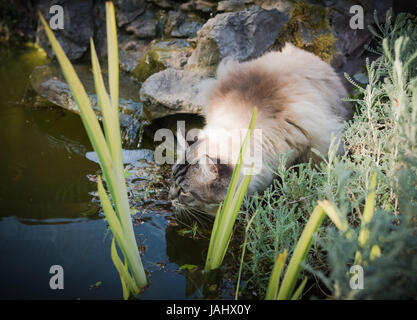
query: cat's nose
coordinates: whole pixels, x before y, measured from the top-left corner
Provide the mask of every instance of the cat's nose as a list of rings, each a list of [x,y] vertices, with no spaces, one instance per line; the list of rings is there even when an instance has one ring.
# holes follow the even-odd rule
[[[179,186],[171,185],[168,196],[169,200],[173,200],[178,198],[180,188]]]

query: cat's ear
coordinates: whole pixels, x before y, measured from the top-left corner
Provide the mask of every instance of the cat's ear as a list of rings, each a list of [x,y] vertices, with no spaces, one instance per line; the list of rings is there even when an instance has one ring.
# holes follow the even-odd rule
[[[207,155],[204,155],[199,161],[203,175],[209,180],[213,180],[217,178],[219,174],[218,167],[216,161]]]

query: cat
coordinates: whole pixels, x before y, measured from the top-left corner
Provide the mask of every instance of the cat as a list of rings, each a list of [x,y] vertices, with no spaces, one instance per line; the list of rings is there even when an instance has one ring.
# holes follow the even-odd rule
[[[219,203],[224,200],[238,154],[242,136],[236,150],[226,150],[214,147],[207,152],[207,145],[228,144],[228,140],[236,137],[236,129],[247,130],[254,107],[257,106],[258,112],[255,129],[262,129],[261,137],[251,139],[256,145],[256,139],[262,146],[261,154],[264,164],[258,174],[252,176],[247,194],[264,191],[274,180],[273,166],[278,167],[279,154],[288,154],[287,166],[305,161],[311,158],[314,163],[320,161],[318,156],[310,151],[312,147],[327,156],[332,137],[340,137],[346,121],[352,117],[352,107],[341,99],[348,96],[346,89],[332,67],[313,54],[287,43],[281,51],[270,52],[253,60],[240,63],[230,59],[223,60],[217,70],[216,79],[211,81],[206,87],[205,100],[203,113],[206,121],[205,126],[197,138],[197,142],[186,148],[186,158],[178,159],[172,170],[172,183],[169,194],[174,206],[186,210],[194,210],[212,215],[216,214]]]

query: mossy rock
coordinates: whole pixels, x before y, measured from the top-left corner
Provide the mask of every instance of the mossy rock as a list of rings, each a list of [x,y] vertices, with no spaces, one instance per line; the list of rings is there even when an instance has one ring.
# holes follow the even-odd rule
[[[190,55],[192,49],[187,41],[183,39],[173,39],[175,40],[157,41],[153,42],[140,60],[137,66],[133,72],[134,77],[140,82],[144,82],[149,77],[153,74],[161,71],[169,67],[180,67],[180,64],[174,59],[184,58]]]
[[[280,33],[275,44],[275,49],[281,49],[286,42],[289,42],[298,47],[314,53],[326,62],[330,63],[337,53],[336,44],[336,39],[332,32],[330,24],[329,9],[317,5],[313,5],[302,1],[294,4],[290,16],[290,20],[285,24]]]

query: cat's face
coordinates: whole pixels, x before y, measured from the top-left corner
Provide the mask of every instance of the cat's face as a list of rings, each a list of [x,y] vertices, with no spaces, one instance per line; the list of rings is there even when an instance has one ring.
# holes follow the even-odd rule
[[[190,162],[186,161],[182,164],[178,163],[173,166],[172,173],[172,181],[169,196],[174,206],[183,210],[193,210],[215,216],[219,203],[223,201],[226,195],[227,190],[233,171],[233,166],[226,164],[222,164],[216,159],[212,159],[206,155],[202,155],[199,159],[195,159]]]

